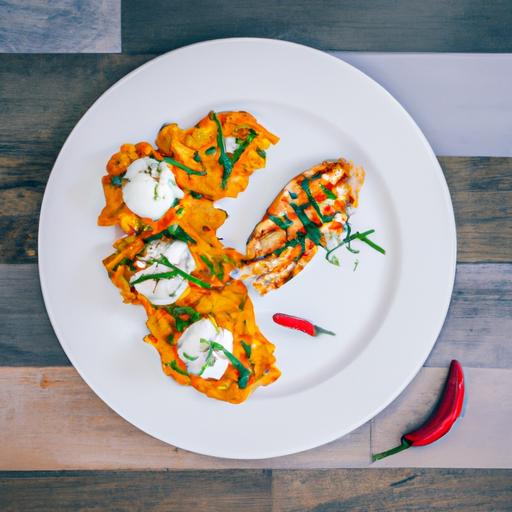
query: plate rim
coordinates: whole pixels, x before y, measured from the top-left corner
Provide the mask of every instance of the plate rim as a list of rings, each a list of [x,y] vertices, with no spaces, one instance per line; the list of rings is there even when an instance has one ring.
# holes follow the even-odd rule
[[[413,118],[405,108],[386,88],[354,66],[343,60],[323,51],[301,44],[278,39],[249,37],[235,37],[233,38],[221,38],[198,42],[175,49],[157,56],[139,66],[125,75],[102,93],[86,110],[70,132],[61,148],[50,173],[45,189],[41,206],[38,228],[38,261],[39,277],[45,308],[59,343],[76,371],[93,392],[113,411],[138,429],[153,437],[171,445],[168,441],[134,423],[123,414],[93,386],[83,374],[61,339],[57,321],[51,307],[41,257],[44,251],[41,234],[48,210],[48,192],[55,177],[54,171],[74,134],[92,109],[102,102],[106,97],[131,78],[169,55],[196,47],[207,46],[223,43],[235,44],[241,42],[249,42],[297,47],[324,59],[333,60],[339,65],[349,67],[364,80],[371,82],[381,90],[394,105],[406,116],[411,127],[422,144],[436,170],[435,174],[443,195],[443,199],[447,207],[451,229],[450,240],[453,244],[452,263],[450,270],[450,280],[443,306],[440,310],[439,324],[435,330],[436,334],[420,364],[412,369],[392,396],[376,410],[368,414],[363,421],[357,420],[357,424],[319,440],[318,436],[303,440],[298,448],[278,451],[272,450],[252,455],[244,453],[242,457],[218,452],[214,449],[207,451],[196,451],[179,443],[171,443],[176,447],[204,455],[236,460],[260,460],[298,453],[323,445],[343,437],[376,416],[393,402],[412,381],[423,366],[438,338],[446,319],[453,293],[457,262],[457,234],[455,216],[449,188],[442,169],[428,140]]]

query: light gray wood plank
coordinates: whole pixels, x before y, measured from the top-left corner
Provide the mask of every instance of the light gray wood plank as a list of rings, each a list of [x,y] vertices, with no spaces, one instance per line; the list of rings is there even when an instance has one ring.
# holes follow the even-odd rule
[[[53,0],[49,3],[38,0],[0,0],[0,52],[9,53],[112,53],[121,51],[121,0]]]
[[[454,293],[447,319],[439,338],[425,365],[430,366],[446,367],[452,358],[457,358],[465,365],[476,367],[512,368],[512,344],[509,339],[512,328],[512,264],[458,264]],[[37,266],[30,264],[10,265],[0,264],[0,326],[0,366],[47,366],[70,365],[55,336],[46,314],[40,291]]]
[[[240,468],[275,468],[362,467],[369,461],[370,432],[369,424],[364,425],[344,438],[319,448],[294,455],[264,460],[234,460],[209,457],[196,454],[170,446],[143,433],[117,415],[103,403],[81,379],[73,368],[25,368],[0,368],[0,429],[2,436],[0,447],[0,470],[27,470],[100,469],[104,470],[121,469],[217,469]]]
[[[445,467],[468,468],[512,468],[512,430],[510,426],[512,422],[512,369],[505,369],[464,368],[468,391],[465,415],[459,420],[448,434],[436,443],[423,447],[414,447],[374,463],[372,467]],[[399,445],[401,435],[422,424],[434,407],[440,395],[447,373],[447,369],[435,368],[423,368],[414,380],[394,403],[388,407],[372,421],[372,453],[377,453]]]
[[[512,156],[512,95],[509,90],[512,79],[512,54],[484,54],[452,53],[446,54],[339,52],[334,52],[335,56],[357,67],[386,88],[405,108],[423,131],[437,155],[452,156]]]
[[[512,332],[512,264],[459,264],[457,268],[455,286],[448,315],[437,342],[425,365],[433,367],[447,367],[452,359],[458,359],[465,365],[475,367],[512,368],[512,345],[510,336]]]

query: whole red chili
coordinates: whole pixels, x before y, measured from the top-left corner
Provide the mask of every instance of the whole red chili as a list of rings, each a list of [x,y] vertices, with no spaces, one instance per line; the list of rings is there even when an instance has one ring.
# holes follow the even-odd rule
[[[285,327],[294,329],[299,330],[311,336],[317,336],[320,334],[327,334],[335,336],[335,333],[322,328],[304,319],[297,317],[281,313],[275,313],[273,317],[274,322]]]
[[[402,436],[401,441],[401,445],[392,449],[373,455],[371,460],[376,461],[404,450],[412,446],[422,446],[430,444],[436,441],[449,432],[453,425],[460,415],[463,407],[465,391],[465,387],[463,370],[461,365],[457,360],[452,360],[447,378],[439,403],[431,415],[424,424],[415,430]]]

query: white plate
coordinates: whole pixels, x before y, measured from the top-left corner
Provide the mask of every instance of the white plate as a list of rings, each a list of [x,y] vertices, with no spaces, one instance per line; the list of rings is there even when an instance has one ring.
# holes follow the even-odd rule
[[[173,445],[199,453],[232,458],[263,458],[293,453],[326,443],[357,428],[387,406],[414,377],[432,348],[443,323],[453,287],[456,258],[456,234],[452,207],[445,179],[430,146],[410,116],[382,87],[348,64],[310,48],[281,41],[258,39],[228,39],[197,44],[163,55],[132,72],[103,95],[84,116],[68,138],[53,168],[43,201],[39,234],[39,267],[44,298],[53,327],[69,359],[90,387],[116,412],[142,430]],[[189,127],[210,110],[241,109],[251,111],[265,127],[279,135],[282,141],[268,152],[268,167],[253,174],[248,189],[236,199],[219,202],[231,214],[221,233],[227,243],[240,248],[271,200],[291,177],[323,159],[344,156],[365,167],[367,177],[353,224],[356,229],[376,228],[374,239],[388,250],[386,256],[362,246],[357,271],[353,271],[355,257],[347,252],[339,254],[343,266],[338,268],[325,262],[322,249],[302,273],[283,288],[263,298],[254,297],[257,320],[265,335],[274,342],[282,377],[270,387],[258,389],[246,403],[237,406],[206,398],[191,388],[181,387],[162,373],[157,352],[141,340],[146,333],[144,311],[139,307],[124,305],[101,265],[118,232],[95,225],[104,202],[100,182],[109,156],[124,142],[154,141],[159,127],[170,120]],[[277,311],[303,316],[339,334],[314,339],[272,324],[271,315]]]

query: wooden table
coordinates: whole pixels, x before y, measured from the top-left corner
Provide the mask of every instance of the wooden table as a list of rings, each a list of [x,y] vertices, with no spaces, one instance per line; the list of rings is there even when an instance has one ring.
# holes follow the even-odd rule
[[[425,366],[399,399],[376,418],[339,441],[298,455],[260,461],[233,461],[200,456],[164,444],[144,434],[120,418],[93,394],[67,360],[49,324],[40,292],[37,268],[37,222],[42,196],[51,167],[68,133],[97,96],[130,70],[163,52],[195,41],[228,36],[258,36],[284,38],[332,51],[512,52],[512,5],[504,0],[489,5],[470,1],[383,1],[305,2],[237,1],[211,2],[206,9],[201,1],[179,2],[122,0],[122,23],[91,7],[95,26],[58,32],[47,52],[90,49],[76,46],[77,41],[96,41],[96,54],[6,54],[0,55],[0,332],[0,510],[253,510],[257,511],[414,510],[512,510],[512,385],[512,222],[512,152],[506,157],[438,157],[451,190],[458,228],[458,262],[455,289],[446,324]],[[452,357],[462,361],[470,381],[470,400],[467,414],[455,432],[435,446],[405,452],[369,468],[370,453],[395,445],[404,429],[418,422],[433,405]],[[0,48],[9,29],[11,46],[32,52],[30,38],[15,15],[8,24],[0,14]],[[116,54],[116,36],[122,27],[122,54]],[[82,37],[82,31],[96,31],[96,39]],[[35,13],[29,9],[22,13],[23,23]],[[57,8],[78,2],[58,0]],[[116,13],[116,0],[109,5]],[[43,35],[39,47],[46,48]]]

